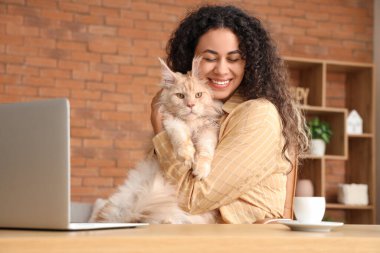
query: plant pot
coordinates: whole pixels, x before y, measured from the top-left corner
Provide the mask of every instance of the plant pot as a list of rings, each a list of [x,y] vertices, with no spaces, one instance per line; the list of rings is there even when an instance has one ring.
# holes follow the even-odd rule
[[[325,154],[326,144],[322,139],[312,139],[311,142],[310,153],[311,155],[322,156]]]

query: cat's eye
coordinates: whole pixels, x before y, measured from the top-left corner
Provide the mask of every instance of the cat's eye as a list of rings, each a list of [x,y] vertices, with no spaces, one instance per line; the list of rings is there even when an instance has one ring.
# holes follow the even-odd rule
[[[183,99],[185,98],[185,95],[181,93],[177,93],[175,94],[178,98]]]
[[[195,94],[195,98],[200,98],[202,96],[202,92],[198,92]]]

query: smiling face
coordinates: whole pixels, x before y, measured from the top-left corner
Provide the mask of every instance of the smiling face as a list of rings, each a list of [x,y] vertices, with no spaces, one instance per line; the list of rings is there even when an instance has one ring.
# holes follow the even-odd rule
[[[203,56],[199,68],[200,76],[205,79],[213,91],[215,100],[216,99],[224,101],[230,97],[240,84],[244,75],[245,61],[242,57],[242,54],[239,49],[239,41],[235,34],[229,29],[222,28],[208,31],[203,35],[200,38],[195,50],[195,55]]]

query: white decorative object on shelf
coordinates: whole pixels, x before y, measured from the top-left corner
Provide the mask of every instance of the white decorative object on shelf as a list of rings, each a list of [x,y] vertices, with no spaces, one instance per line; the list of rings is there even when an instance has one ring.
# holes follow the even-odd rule
[[[363,121],[362,119],[356,110],[352,110],[349,114],[347,118],[347,133],[350,134],[362,134],[363,132]]]
[[[338,191],[338,202],[343,204],[350,205],[368,205],[369,201],[368,194],[368,185],[366,184],[339,184]]]
[[[321,139],[312,139],[311,142],[310,149],[310,153],[311,155],[322,156],[325,154],[326,147],[326,143]]]
[[[297,182],[295,196],[300,197],[310,197],[314,196],[314,189],[312,181],[309,179],[299,179]]]

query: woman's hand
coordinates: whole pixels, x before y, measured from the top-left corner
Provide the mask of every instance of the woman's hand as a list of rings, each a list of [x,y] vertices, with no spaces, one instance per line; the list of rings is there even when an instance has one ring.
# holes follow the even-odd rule
[[[162,92],[162,88],[161,90],[157,92],[157,93],[153,98],[151,104],[151,122],[153,129],[155,136],[163,130],[162,119],[162,114],[160,111],[159,99]]]

